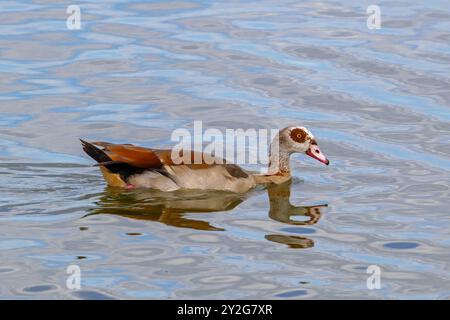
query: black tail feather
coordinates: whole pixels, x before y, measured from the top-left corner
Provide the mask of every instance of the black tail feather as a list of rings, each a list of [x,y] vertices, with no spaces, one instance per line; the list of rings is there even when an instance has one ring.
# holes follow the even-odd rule
[[[93,166],[102,166],[109,170],[110,172],[114,173],[118,173],[125,182],[129,177],[134,174],[143,172],[145,169],[135,167],[129,164],[117,161],[112,160],[104,151],[93,144],[86,141],[80,139],[84,151],[92,158],[98,162]]]
[[[92,144],[88,142],[81,139],[80,140],[82,144],[83,148],[83,149],[88,155],[99,163],[102,163],[111,162],[112,160],[104,151]]]

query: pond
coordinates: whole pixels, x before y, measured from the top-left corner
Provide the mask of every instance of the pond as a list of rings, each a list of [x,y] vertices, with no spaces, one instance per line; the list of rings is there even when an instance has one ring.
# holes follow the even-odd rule
[[[0,299],[43,299],[357,299],[450,299],[450,222],[449,215],[450,147],[450,8],[445,1],[380,1],[381,29],[368,29],[366,8],[370,3],[350,1],[86,1],[75,1],[81,9],[81,29],[69,30],[66,25],[68,1],[0,1]],[[148,190],[119,190],[106,186],[100,172],[82,151],[79,138],[162,148],[172,147],[171,134],[176,128],[192,129],[194,121],[202,121],[203,128],[281,128],[291,124],[309,127],[332,164],[328,167],[302,155],[292,155],[293,182],[265,189],[261,187],[247,194],[191,192],[160,193]],[[76,265],[81,272],[81,289],[74,290],[67,287],[68,267]],[[369,265],[379,267],[382,287],[372,290],[367,287]]]

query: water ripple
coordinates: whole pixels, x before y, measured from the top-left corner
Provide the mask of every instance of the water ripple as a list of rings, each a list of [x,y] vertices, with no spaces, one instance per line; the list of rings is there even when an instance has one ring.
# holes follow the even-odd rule
[[[67,30],[65,8],[36,0],[25,2],[1,1],[0,6],[0,101],[0,220],[1,298],[138,299],[193,298],[398,298],[448,298],[450,227],[448,220],[450,165],[448,134],[450,127],[449,9],[439,0],[416,3],[381,2],[383,17],[382,30],[366,29],[366,4],[351,2],[279,1],[217,2],[180,1],[175,3],[134,1],[82,2],[82,30]],[[257,190],[245,199],[198,194],[186,204],[180,196],[165,198],[144,193],[116,193],[104,187],[102,177],[82,153],[78,138],[136,143],[144,146],[169,147],[171,130],[181,127],[190,128],[194,120],[202,120],[205,128],[273,128],[299,122],[312,130],[333,164],[326,169],[298,154],[291,158],[295,180],[285,195],[275,201],[268,190]],[[67,265],[79,264],[83,275],[81,291],[66,291]],[[372,263],[382,268],[383,290],[366,290],[367,268]],[[210,198],[223,200],[216,212],[199,212],[197,206]]]

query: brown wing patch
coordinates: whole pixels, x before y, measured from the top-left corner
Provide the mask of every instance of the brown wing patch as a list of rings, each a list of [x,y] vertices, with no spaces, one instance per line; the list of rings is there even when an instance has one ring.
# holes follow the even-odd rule
[[[132,145],[128,144],[114,144],[102,142],[96,142],[93,144],[104,147],[104,152],[114,161],[127,163],[135,167],[142,168],[159,168],[163,165],[160,159],[153,149],[145,148]]]
[[[215,164],[225,164],[226,160],[215,157],[214,163],[210,164],[206,163],[205,158],[203,153],[191,151],[191,150],[186,151],[182,150],[179,155],[181,159],[179,159],[180,161],[184,159],[185,153],[187,161],[179,163],[179,161],[174,161],[171,156],[172,151],[170,150],[153,149],[136,146],[129,144],[115,144],[104,142],[93,142],[93,144],[102,147],[104,152],[110,157],[113,162],[120,162],[127,163],[135,167],[144,169],[159,168],[165,165],[173,166],[174,165],[188,165],[193,168],[198,169],[203,169]]]
[[[248,178],[248,174],[242,170],[239,166],[232,164],[228,164],[224,165],[225,168],[230,175],[235,178]]]
[[[306,140],[308,135],[307,134],[305,131],[299,128],[295,128],[291,131],[290,135],[293,141],[300,143],[304,143]]]

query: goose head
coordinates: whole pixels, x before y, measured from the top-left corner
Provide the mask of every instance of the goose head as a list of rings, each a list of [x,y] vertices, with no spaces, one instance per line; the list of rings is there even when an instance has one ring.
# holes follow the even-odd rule
[[[279,150],[289,155],[293,153],[303,153],[329,166],[330,161],[326,157],[321,151],[314,136],[307,128],[299,126],[290,126],[281,130],[279,136]]]

